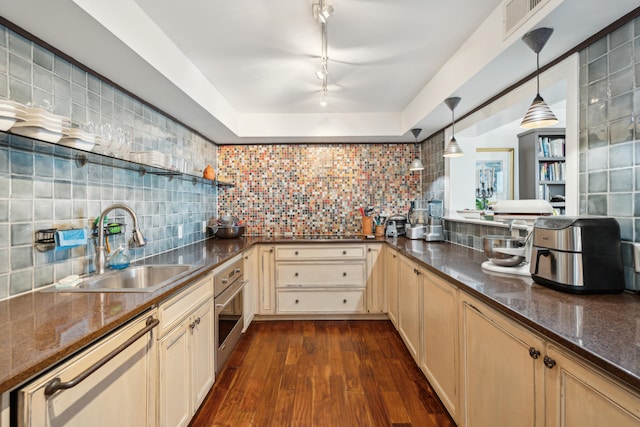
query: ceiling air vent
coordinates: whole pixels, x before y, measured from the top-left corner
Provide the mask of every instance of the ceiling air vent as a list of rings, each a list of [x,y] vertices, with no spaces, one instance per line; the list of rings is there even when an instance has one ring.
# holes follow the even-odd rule
[[[507,0],[504,4],[504,39],[508,37],[525,22],[546,4],[550,1],[548,0]]]

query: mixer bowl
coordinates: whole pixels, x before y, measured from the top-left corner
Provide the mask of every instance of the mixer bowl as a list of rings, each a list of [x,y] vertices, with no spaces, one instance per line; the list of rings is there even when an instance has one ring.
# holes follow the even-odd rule
[[[508,236],[492,235],[483,236],[483,249],[485,254],[489,259],[490,261],[499,266],[512,267],[516,266],[522,263],[525,259],[525,255],[515,255],[503,253],[495,250],[502,248],[515,249],[519,249],[523,247],[525,243],[524,239]]]

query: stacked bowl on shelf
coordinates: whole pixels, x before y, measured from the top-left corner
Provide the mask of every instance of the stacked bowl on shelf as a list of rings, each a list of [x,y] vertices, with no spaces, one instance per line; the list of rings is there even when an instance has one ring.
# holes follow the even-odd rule
[[[75,128],[71,128],[71,123],[69,118],[52,113],[46,109],[23,105],[15,101],[0,99],[0,131],[10,131],[15,134],[84,150],[91,151],[95,145],[99,143],[98,137],[92,133]]]
[[[95,135],[77,128],[65,128],[63,130],[64,136],[60,139],[59,144],[66,146],[83,150],[87,151],[91,151],[97,143],[99,145],[98,137]]]
[[[24,121],[25,120],[19,116],[22,114],[26,114],[25,107],[21,104],[8,100],[0,99],[0,131],[7,131],[18,122]]]
[[[18,117],[23,120],[13,124],[11,128],[11,132],[20,135],[42,140],[47,142],[56,143],[64,136],[63,132],[63,128],[70,127],[70,122],[68,118],[51,113],[44,109],[33,107],[24,107],[24,112],[18,113]]]

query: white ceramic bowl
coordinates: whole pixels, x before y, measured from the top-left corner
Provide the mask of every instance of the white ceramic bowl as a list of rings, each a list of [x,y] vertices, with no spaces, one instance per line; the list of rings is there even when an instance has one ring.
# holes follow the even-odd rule
[[[18,119],[14,118],[16,117],[11,118],[11,117],[0,116],[0,131],[6,131],[10,129],[17,121]]]
[[[12,133],[37,139],[44,141],[53,143],[57,143],[61,139],[63,135],[61,132],[56,132],[45,129],[41,127],[35,126],[17,126],[23,123],[16,123],[11,129]]]
[[[69,137],[62,137],[58,143],[61,145],[86,151],[91,151],[97,143],[94,142],[86,141],[81,139]]]

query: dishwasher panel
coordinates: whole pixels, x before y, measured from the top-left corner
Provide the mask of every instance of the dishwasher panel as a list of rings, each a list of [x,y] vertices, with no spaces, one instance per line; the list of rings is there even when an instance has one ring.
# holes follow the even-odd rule
[[[158,324],[156,310],[152,310],[130,324],[104,338],[81,353],[17,391],[17,426],[22,427],[126,426],[155,426],[156,406],[155,384],[151,383],[155,375],[156,363],[155,341],[153,328]]]

